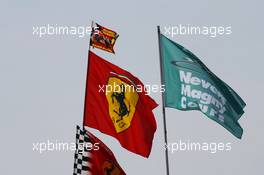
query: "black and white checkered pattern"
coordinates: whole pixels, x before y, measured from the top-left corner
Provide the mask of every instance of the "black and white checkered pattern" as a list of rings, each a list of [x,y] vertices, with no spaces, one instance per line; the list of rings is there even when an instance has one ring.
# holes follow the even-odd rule
[[[91,156],[92,156],[90,151],[86,149],[85,148],[84,144],[88,143],[92,142],[91,141],[85,131],[82,131],[79,126],[77,126],[76,139],[76,149],[74,159],[74,170],[73,175],[91,175]]]

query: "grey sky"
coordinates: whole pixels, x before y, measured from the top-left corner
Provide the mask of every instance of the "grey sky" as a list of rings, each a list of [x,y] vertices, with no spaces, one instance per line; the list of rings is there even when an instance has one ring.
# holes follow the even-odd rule
[[[115,56],[96,50],[96,52],[113,63],[129,71],[139,78],[146,84],[159,84],[159,62],[156,26],[176,26],[180,24],[186,25],[213,26],[232,26],[232,34],[213,38],[206,36],[174,36],[173,40],[183,45],[194,53],[216,74],[238,92],[247,104],[244,116],[239,120],[245,132],[241,141],[237,139],[222,127],[199,112],[182,112],[175,109],[167,109],[168,132],[169,142],[187,141],[196,142],[232,142],[232,150],[228,152],[220,152],[216,153],[179,151],[170,155],[171,174],[189,175],[194,174],[234,175],[262,174],[263,170],[264,143],[263,138],[263,125],[264,121],[262,114],[264,96],[262,92],[264,88],[263,79],[263,60],[261,52],[263,48],[263,2],[258,0],[248,1],[229,0],[215,1],[204,0],[198,1],[138,1],[53,1],[49,0],[41,2],[29,0],[25,1],[1,1],[1,31],[0,76],[1,83],[0,102],[1,108],[0,112],[1,120],[0,125],[1,147],[1,174],[10,175],[17,174],[48,175],[46,174],[68,175],[72,174],[73,166],[73,152],[50,152],[42,154],[32,151],[32,142],[55,141],[75,142],[75,126],[82,123],[83,107],[87,61],[88,37],[80,38],[73,36],[48,36],[41,38],[32,35],[33,26],[52,24],[72,26],[88,26],[93,20],[104,26],[114,30],[120,34],[115,47],[116,52]],[[120,164],[128,175],[142,174],[151,174],[158,175],[165,174],[165,161],[163,149],[163,135],[161,106],[154,110],[158,126],[150,159],[144,159],[121,148],[118,141],[93,129],[93,133],[105,142],[111,148]],[[150,95],[160,104],[161,100],[159,93]]]

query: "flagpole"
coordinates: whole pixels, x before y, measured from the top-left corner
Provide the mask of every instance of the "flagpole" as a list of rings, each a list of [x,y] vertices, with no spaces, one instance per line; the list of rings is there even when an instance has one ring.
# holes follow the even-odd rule
[[[91,37],[90,35],[90,39],[88,47],[88,53],[87,60],[88,58],[87,63],[87,71],[86,76],[85,89],[84,104],[83,120],[83,130],[85,130],[84,121],[85,117],[86,113],[85,115],[86,100],[87,90],[88,80],[89,66],[90,57],[89,59],[89,53],[91,46]],[[93,20],[91,26],[92,28],[93,26]],[[75,162],[75,157],[74,160]]]
[[[86,77],[85,90],[84,104],[83,119],[83,130],[85,126],[84,124],[86,113],[85,114],[86,109],[85,111],[86,105],[86,100],[88,85],[89,68],[90,58],[89,59],[89,54],[91,47],[91,36],[90,34],[90,38],[88,48],[88,54],[87,69]],[[92,20],[91,27],[91,35],[92,34],[94,22]]]
[[[162,107],[163,117],[164,133],[165,150],[166,164],[166,174],[168,175],[170,174],[169,169],[169,158],[167,146],[168,142],[166,141],[168,140],[167,137],[167,132],[166,119],[165,102],[164,92],[162,92]],[[164,83],[163,70],[163,65],[161,49],[160,38],[160,26],[157,26],[158,37],[159,53],[160,67],[160,71],[161,85],[165,84]]]

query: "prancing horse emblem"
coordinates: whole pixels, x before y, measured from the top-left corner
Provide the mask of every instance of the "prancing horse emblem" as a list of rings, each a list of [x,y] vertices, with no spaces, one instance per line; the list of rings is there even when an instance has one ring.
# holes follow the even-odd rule
[[[108,80],[107,87],[108,85],[108,91],[105,93],[109,108],[109,116],[114,126],[117,133],[119,133],[129,128],[131,124],[131,122],[134,116],[139,98],[137,91],[132,90],[130,87],[132,86],[133,82],[126,77],[122,75],[119,75],[115,74],[114,76],[110,76]]]
[[[125,88],[124,84],[122,84],[120,85],[121,91],[120,93],[116,92],[113,92],[111,96],[112,100],[112,103],[114,103],[114,99],[116,99],[119,104],[119,108],[118,111],[114,110],[113,111],[121,118],[116,121],[117,122],[124,119],[123,118],[124,116],[128,116],[130,112],[130,104],[129,102],[129,107],[127,107],[127,104],[126,106],[124,99],[125,101]]]
[[[106,175],[120,175],[121,173],[121,169],[114,163],[110,161],[105,161],[102,166],[103,174]]]

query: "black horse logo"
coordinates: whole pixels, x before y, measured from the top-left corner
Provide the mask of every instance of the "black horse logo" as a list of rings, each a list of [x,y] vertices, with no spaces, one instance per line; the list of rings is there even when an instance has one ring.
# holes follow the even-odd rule
[[[95,41],[103,44],[108,48],[110,48],[111,44],[111,40],[110,40],[107,38],[103,36],[101,36],[98,34],[94,34],[94,40],[97,40]]]
[[[125,88],[124,84],[121,84],[120,87],[121,87],[121,91],[120,93],[116,92],[113,92],[111,96],[112,100],[112,103],[114,103],[114,98],[116,99],[119,105],[119,107],[118,111],[114,110],[114,111],[120,118],[115,122],[120,122],[118,121],[123,120],[123,117],[127,115],[128,116],[130,112],[130,104],[128,109],[127,105],[125,103]]]
[[[111,167],[108,167],[104,168],[105,175],[112,175],[112,171],[113,172],[115,168],[114,165],[111,165]]]

